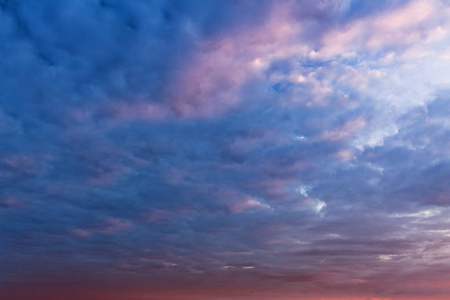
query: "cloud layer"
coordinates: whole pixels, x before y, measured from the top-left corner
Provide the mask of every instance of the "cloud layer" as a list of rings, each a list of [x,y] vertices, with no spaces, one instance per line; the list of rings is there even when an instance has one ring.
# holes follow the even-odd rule
[[[450,82],[450,6],[444,1],[194,1],[19,1],[0,1],[0,248],[0,294],[6,299],[162,299],[295,299],[300,295],[306,299],[442,299],[450,293],[449,221],[450,133],[448,86]]]

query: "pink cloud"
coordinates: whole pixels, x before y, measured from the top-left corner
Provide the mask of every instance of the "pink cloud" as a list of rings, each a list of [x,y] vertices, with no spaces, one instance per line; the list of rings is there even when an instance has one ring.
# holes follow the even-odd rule
[[[272,208],[261,199],[249,195],[243,194],[237,191],[230,189],[221,189],[215,193],[215,196],[220,199],[220,200],[229,210],[232,214],[246,211],[263,210],[272,210]]]
[[[342,149],[332,155],[333,158],[344,161],[350,161],[355,159],[356,158],[355,154],[352,150],[348,149]]]
[[[188,208],[184,208],[179,208],[169,210],[155,209],[154,209],[147,213],[146,213],[144,217],[147,222],[152,223],[157,223],[162,222],[169,221],[178,217],[186,215],[196,215],[197,213],[194,209]]]
[[[12,155],[3,159],[3,164],[8,168],[16,170],[29,171],[35,171],[37,168],[37,164],[35,160],[36,159],[31,156],[27,155]]]
[[[256,198],[248,196],[247,196],[232,204],[230,208],[232,213],[234,213],[252,210],[266,210],[271,209],[271,207],[260,200]]]
[[[81,229],[74,229],[70,231],[71,233],[72,234],[77,237],[83,238],[88,237],[92,234],[91,233],[85,230]]]
[[[21,201],[19,201],[19,199],[13,196],[7,196],[0,200],[0,208],[8,209],[11,208],[16,208],[21,207]]]
[[[395,10],[386,12],[374,17],[368,17],[354,21],[341,28],[328,32],[322,39],[323,46],[317,51],[311,51],[310,56],[327,59],[337,56],[342,56],[344,57],[353,56],[359,51],[363,49],[368,50],[378,50],[388,46],[397,45],[412,46],[416,43],[421,42],[427,42],[430,35],[434,35],[435,29],[439,27],[445,20],[448,16],[448,11],[442,10],[441,5],[439,1],[432,1],[419,0],[415,1],[411,1],[407,4]]]
[[[294,179],[282,179],[272,178],[274,179],[266,180],[252,181],[247,184],[249,187],[261,189],[267,197],[271,199],[271,201],[281,201],[290,197],[294,194],[294,187],[298,184],[298,180]],[[304,167],[304,165],[299,163],[299,166],[294,166],[294,168],[298,168],[300,169]]]
[[[340,141],[349,138],[355,134],[367,125],[367,120],[363,117],[359,117],[348,121],[340,127],[331,130],[327,130],[322,133],[319,138],[333,142]]]
[[[108,234],[117,232],[125,230],[130,228],[134,225],[129,221],[116,218],[108,218],[101,227],[98,231],[100,233]]]
[[[91,227],[88,229],[77,228],[70,230],[70,234],[76,237],[85,238],[97,233],[104,234],[110,234],[126,230],[131,228],[134,226],[132,222],[126,220],[115,218],[107,218],[103,223],[97,226]]]
[[[242,105],[242,89],[248,82],[266,78],[264,72],[272,60],[280,59],[307,52],[308,47],[297,40],[302,28],[298,21],[292,16],[289,2],[281,2],[273,7],[267,20],[259,26],[244,28],[234,33],[233,37],[225,37],[221,36],[198,44],[198,52],[190,61],[181,67],[181,75],[175,78],[168,97],[171,109],[178,115],[191,118],[208,117],[223,113]]]

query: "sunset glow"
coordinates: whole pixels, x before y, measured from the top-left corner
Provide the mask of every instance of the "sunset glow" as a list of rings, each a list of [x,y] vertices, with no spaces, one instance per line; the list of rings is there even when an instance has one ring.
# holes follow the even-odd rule
[[[439,0],[0,0],[0,300],[442,300],[450,300],[450,1]]]

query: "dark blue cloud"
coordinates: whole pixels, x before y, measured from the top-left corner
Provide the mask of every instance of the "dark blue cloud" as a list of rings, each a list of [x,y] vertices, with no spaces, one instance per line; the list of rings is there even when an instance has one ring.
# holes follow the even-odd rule
[[[276,297],[280,290],[289,291],[287,297],[306,294],[315,297],[410,297],[420,295],[437,298],[449,291],[443,282],[447,281],[448,187],[448,101],[441,82],[448,82],[445,53],[433,43],[446,43],[447,22],[432,20],[433,12],[443,21],[447,12],[438,12],[441,2],[404,1],[368,3],[357,1],[151,1],[85,1],[0,1],[0,141],[0,293],[6,298],[29,299],[34,292],[41,297],[113,299],[113,292],[128,300],[150,293],[171,299],[187,299],[172,291],[207,297],[212,293],[236,299],[251,292],[259,297]],[[71,296],[63,291],[68,284],[75,292]],[[418,12],[417,21],[407,18],[411,12]]]

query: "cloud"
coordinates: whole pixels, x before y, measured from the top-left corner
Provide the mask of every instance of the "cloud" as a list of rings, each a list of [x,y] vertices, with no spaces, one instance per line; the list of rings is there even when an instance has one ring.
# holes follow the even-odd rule
[[[444,1],[154,1],[63,1],[0,1],[0,77],[0,196],[1,292],[6,298],[29,299],[40,284],[52,286],[40,290],[44,298],[59,293],[58,287],[70,282],[88,299],[109,299],[104,290],[116,290],[121,299],[161,294],[168,299],[181,299],[175,290],[209,299],[270,298],[281,293],[287,297],[334,298],[444,298],[448,293],[448,280],[449,151],[448,92],[449,73],[448,6]],[[19,290],[31,292],[14,296]]]

